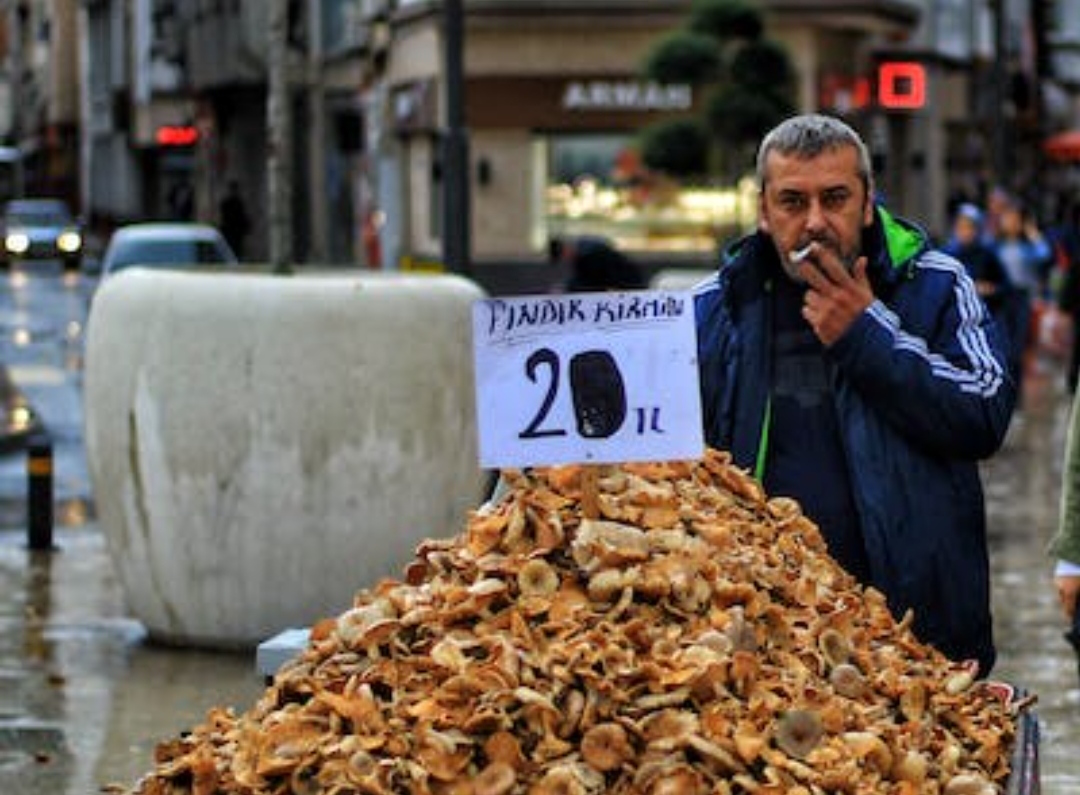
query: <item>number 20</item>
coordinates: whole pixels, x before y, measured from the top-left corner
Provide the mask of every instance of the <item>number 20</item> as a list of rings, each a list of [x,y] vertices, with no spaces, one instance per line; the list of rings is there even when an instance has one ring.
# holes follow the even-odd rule
[[[625,420],[627,405],[624,381],[613,357],[607,351],[591,350],[574,355],[570,361],[570,388],[578,434],[586,438],[608,438],[618,432]],[[537,369],[542,365],[547,365],[550,376],[547,388],[538,411],[526,427],[518,435],[522,439],[564,436],[568,432],[561,428],[541,428],[557,396],[560,380],[561,363],[558,354],[548,348],[542,348],[530,354],[525,364],[526,375],[533,383],[537,381]]]

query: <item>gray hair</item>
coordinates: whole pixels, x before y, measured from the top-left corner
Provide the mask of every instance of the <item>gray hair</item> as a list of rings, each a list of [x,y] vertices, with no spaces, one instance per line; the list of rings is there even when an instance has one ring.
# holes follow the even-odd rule
[[[870,193],[872,184],[872,167],[870,153],[864,141],[852,127],[835,117],[813,113],[791,117],[774,127],[763,139],[757,153],[756,170],[759,186],[764,187],[767,157],[772,152],[804,158],[814,157],[823,152],[845,146],[852,146],[857,150],[859,175]]]

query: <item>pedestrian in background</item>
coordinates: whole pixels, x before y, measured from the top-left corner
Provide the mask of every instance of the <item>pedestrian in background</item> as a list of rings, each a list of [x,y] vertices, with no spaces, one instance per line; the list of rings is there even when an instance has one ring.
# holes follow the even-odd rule
[[[222,233],[234,251],[238,258],[243,259],[245,255],[245,241],[251,225],[250,219],[237,180],[231,179],[228,184],[226,193],[221,202],[220,209],[220,223]]]
[[[870,155],[858,133],[836,118],[813,114],[790,118],[764,137],[756,161],[760,191],[758,230],[727,248],[715,277],[694,292],[706,443],[730,451],[736,463],[753,471],[770,495],[794,497],[821,529],[831,554],[856,578],[883,591],[895,616],[913,610],[915,634],[955,660],[976,659],[984,676],[994,663],[984,499],[977,462],[997,451],[1004,438],[1016,399],[1001,338],[962,263],[932,247],[924,232],[875,204]]]
[[[1060,285],[1056,297],[1058,308],[1070,319],[1068,361],[1065,374],[1066,388],[1070,394],[1075,393],[1080,372],[1080,201],[1074,201],[1068,207],[1054,235],[1054,244],[1060,275]]]
[[[984,227],[984,236],[989,241],[993,241],[998,235],[1000,228],[1001,217],[1007,208],[1017,201],[1010,192],[1002,186],[998,185],[991,188],[986,199],[986,213]]]
[[[170,189],[167,198],[171,216],[174,220],[183,221],[190,221],[194,212],[194,192],[190,182],[184,178],[175,182]]]
[[[639,267],[624,253],[618,250],[610,240],[597,236],[579,236],[563,238],[556,238],[549,242],[549,257],[553,263],[564,265],[570,272],[563,286],[564,292],[581,292],[645,288],[647,283]]]
[[[1016,322],[1018,314],[1015,303],[1027,304],[1027,296],[1016,289],[997,253],[995,245],[984,236],[986,215],[976,204],[965,202],[957,206],[950,236],[941,249],[960,261],[975,284],[976,291],[986,304],[992,316],[998,324],[1004,340],[1008,342],[1017,337],[1012,324]],[[1018,377],[1021,350],[1014,349],[1010,342],[1008,354],[1014,377]]]
[[[994,250],[1004,266],[1014,289],[1006,307],[1007,325],[1012,350],[1010,369],[1017,384],[1022,390],[1023,377],[1038,335],[1038,326],[1048,295],[1048,276],[1053,263],[1053,253],[1049,243],[1032,216],[1017,198],[1003,202],[993,243]]]
[[[1077,608],[1077,598],[1080,593],[1080,400],[1074,398],[1071,410],[1070,426],[1067,432],[1065,452],[1062,474],[1058,528],[1049,546],[1051,555],[1055,557],[1054,582],[1063,614],[1071,621]]]
[[[995,316],[1000,312],[1007,296],[1012,291],[1012,284],[1007,273],[994,248],[983,236],[984,213],[976,204],[966,202],[959,205],[954,216],[951,234],[942,249],[962,263],[975,283],[976,290]]]

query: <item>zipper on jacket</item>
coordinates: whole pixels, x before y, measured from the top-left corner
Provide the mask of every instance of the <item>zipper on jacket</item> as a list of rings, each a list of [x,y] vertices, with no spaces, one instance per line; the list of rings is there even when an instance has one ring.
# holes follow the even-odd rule
[[[769,450],[769,439],[771,424],[772,393],[773,369],[775,365],[772,348],[773,340],[773,329],[772,331],[775,298],[773,294],[774,284],[772,278],[767,278],[764,284],[764,291],[770,296],[768,304],[766,322],[767,336],[766,345],[768,360],[769,379],[765,406],[763,415],[758,447],[755,459],[754,477],[763,485]]]
[[[768,453],[769,441],[769,435],[771,424],[771,393],[767,398],[764,412],[763,421],[755,463],[754,476],[763,485]]]

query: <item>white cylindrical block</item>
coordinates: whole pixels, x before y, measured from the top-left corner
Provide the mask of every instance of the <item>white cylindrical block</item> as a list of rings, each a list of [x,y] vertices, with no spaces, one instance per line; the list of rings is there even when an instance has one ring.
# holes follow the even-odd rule
[[[483,291],[463,277],[388,274],[284,276],[132,270],[105,280],[95,295],[88,323],[85,378],[86,448],[99,520],[130,608],[155,638],[169,643],[247,648],[286,627],[303,625],[350,608],[353,594],[384,576],[398,576],[420,540],[459,532],[467,510],[481,500],[484,477],[477,462],[470,310]]]

